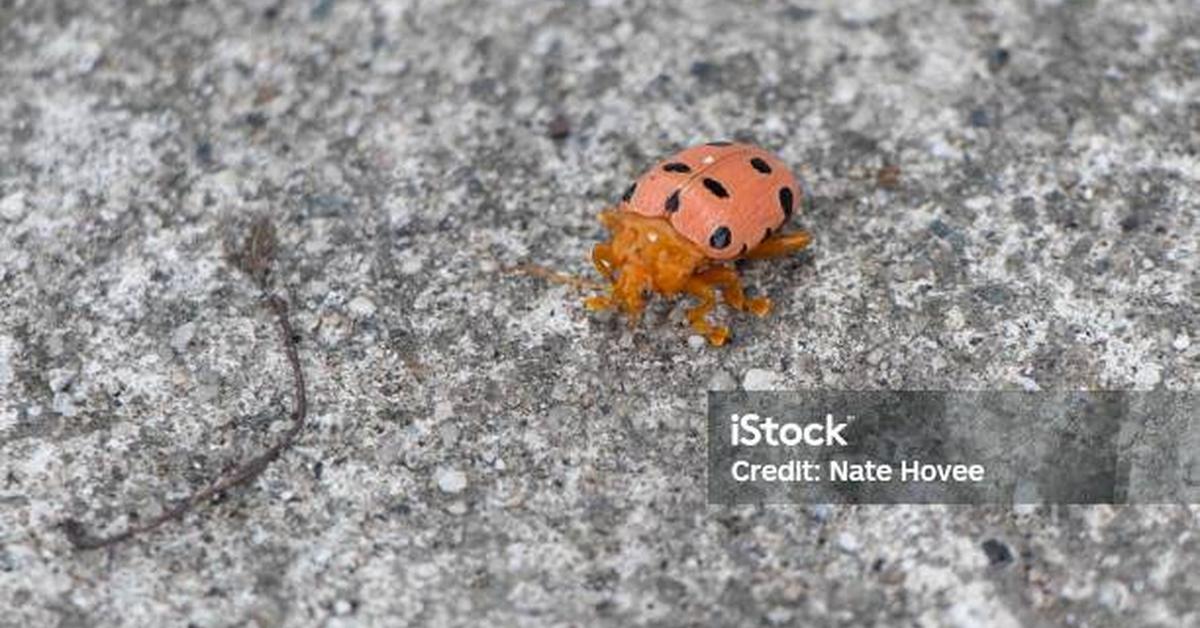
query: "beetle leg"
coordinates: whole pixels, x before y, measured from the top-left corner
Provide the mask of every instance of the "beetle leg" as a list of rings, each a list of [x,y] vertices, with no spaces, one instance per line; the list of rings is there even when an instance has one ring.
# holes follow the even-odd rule
[[[585,308],[592,311],[601,311],[610,309],[616,305],[608,295],[597,295],[584,298],[584,304]]]
[[[685,291],[701,300],[699,304],[687,310],[686,315],[693,329],[708,340],[713,346],[720,346],[731,336],[730,331],[727,327],[711,325],[706,319],[707,314],[711,312],[716,302],[716,296],[712,285],[699,277],[691,277],[685,285]]]
[[[788,233],[781,233],[775,234],[764,240],[757,246],[743,256],[747,259],[764,259],[783,256],[806,248],[811,241],[811,236],[808,232],[801,230]]]
[[[592,260],[595,267],[609,283],[607,295],[592,296],[585,299],[584,304],[587,309],[594,311],[601,311],[622,306],[624,302],[621,295],[617,293],[620,281],[616,273],[615,262],[612,252],[611,243],[606,242],[595,245],[592,251]]]
[[[608,287],[608,294],[588,297],[584,300],[584,304],[587,309],[595,311],[619,308],[629,316],[631,325],[636,323],[640,318],[645,306],[645,298],[643,290],[647,282],[645,273],[639,268],[632,266],[625,266],[613,284]]]
[[[735,309],[750,312],[758,316],[765,316],[770,310],[772,306],[770,299],[766,297],[747,297],[744,292],[740,278],[734,269],[724,266],[719,266],[705,270],[697,275],[697,279],[719,287],[725,302]]]
[[[626,264],[621,270],[613,289],[612,295],[613,299],[625,312],[629,317],[631,326],[636,324],[640,319],[645,307],[646,297],[645,292],[649,285],[649,277],[643,269],[635,265]]]

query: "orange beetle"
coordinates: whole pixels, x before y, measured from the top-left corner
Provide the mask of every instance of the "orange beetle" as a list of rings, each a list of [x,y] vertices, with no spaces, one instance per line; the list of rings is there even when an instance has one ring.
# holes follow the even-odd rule
[[[636,323],[644,309],[646,293],[656,293],[668,298],[687,293],[701,300],[686,313],[692,327],[714,345],[723,345],[731,335],[727,327],[711,325],[705,318],[717,303],[715,289],[720,289],[725,302],[734,308],[762,316],[768,313],[772,304],[767,297],[746,297],[737,271],[726,263],[737,259],[759,259],[781,256],[803,249],[810,243],[810,234],[801,230],[785,234],[778,232],[809,194],[779,158],[754,145],[725,142],[713,142],[683,150],[654,166],[626,190],[617,208],[600,213],[599,219],[613,235],[610,240],[593,247],[592,262],[608,282],[605,295],[589,297],[584,303],[590,310],[621,309]]]

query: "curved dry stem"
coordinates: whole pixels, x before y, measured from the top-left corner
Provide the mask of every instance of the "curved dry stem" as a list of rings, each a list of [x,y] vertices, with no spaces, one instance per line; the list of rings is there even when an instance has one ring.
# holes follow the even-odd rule
[[[291,369],[293,385],[292,424],[276,444],[227,473],[219,477],[209,485],[151,519],[111,535],[99,536],[90,534],[82,523],[74,519],[67,519],[60,524],[71,544],[78,550],[97,549],[114,545],[140,534],[152,531],[171,521],[178,520],[197,506],[236,486],[247,484],[259,476],[269,465],[291,447],[305,426],[307,413],[307,403],[305,378],[298,354],[297,339],[290,321],[288,301],[281,296],[273,294],[266,298],[266,303],[275,316],[285,354]],[[269,268],[275,249],[274,228],[267,220],[261,218],[253,225],[240,250],[229,256],[265,293],[268,280]]]

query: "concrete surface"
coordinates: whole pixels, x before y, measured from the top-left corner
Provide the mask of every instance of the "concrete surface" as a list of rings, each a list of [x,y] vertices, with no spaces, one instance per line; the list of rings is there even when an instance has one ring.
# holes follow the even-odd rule
[[[704,392],[708,387],[1010,389],[1199,389],[1200,18],[1192,2],[632,2],[156,2],[0,0],[0,608],[0,625],[471,625],[1200,625],[1200,521],[1196,508],[708,507],[704,501]],[[529,261],[581,274],[601,230],[593,217],[656,157],[690,143],[718,138],[753,139],[802,167],[816,191],[815,208],[799,220],[817,236],[811,255],[745,269],[749,284],[776,297],[778,310],[764,321],[731,315],[736,341],[719,351],[688,339],[679,306],[657,305],[638,329],[583,311],[570,289],[499,271]],[[70,515],[109,532],[193,490],[285,429],[290,383],[270,319],[249,283],[223,260],[222,241],[259,213],[275,218],[283,244],[278,276],[294,301],[314,421],[297,446],[255,483],[159,532],[108,551],[75,554],[54,524]],[[900,167],[899,186],[877,185],[883,165]]]

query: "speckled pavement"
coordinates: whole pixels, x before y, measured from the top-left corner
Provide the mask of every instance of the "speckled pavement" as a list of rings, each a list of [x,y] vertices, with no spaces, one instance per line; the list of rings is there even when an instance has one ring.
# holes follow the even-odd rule
[[[489,625],[1200,626],[1200,510],[1194,507],[715,507],[704,502],[706,389],[1200,389],[1200,13],[1192,2],[569,2],[156,2],[0,0],[0,609],[0,626]],[[594,216],[655,159],[690,143],[723,138],[751,140],[777,152],[810,180],[815,203],[797,222],[816,236],[810,253],[744,268],[747,284],[777,301],[766,319],[721,311],[736,337],[719,351],[690,336],[679,304],[656,302],[639,327],[584,311],[573,289],[504,271],[524,262],[587,275],[589,247],[604,235]],[[225,244],[263,214],[276,223],[281,245],[275,280],[291,299],[311,401],[311,423],[295,447],[253,483],[161,530],[104,551],[75,552],[56,524],[71,516],[102,533],[151,516],[272,442],[288,427],[290,376],[270,317],[252,284],[226,261]]]

